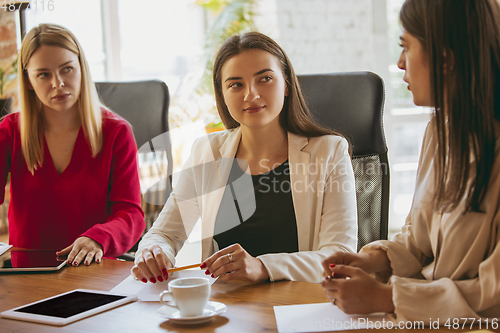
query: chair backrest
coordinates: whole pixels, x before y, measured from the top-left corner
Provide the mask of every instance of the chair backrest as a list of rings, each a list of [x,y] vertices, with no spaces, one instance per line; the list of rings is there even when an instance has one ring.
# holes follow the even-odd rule
[[[388,229],[389,195],[389,169],[386,144],[383,128],[384,85],[382,79],[376,74],[369,72],[349,72],[343,73],[308,75],[298,75],[299,82],[307,104],[319,124],[339,132],[349,140],[353,147],[353,153],[352,160],[355,177],[358,214],[358,250],[367,243],[380,239],[387,239]]]
[[[132,126],[135,138],[140,152],[147,153],[152,162],[151,171],[158,181],[158,170],[164,168],[163,163],[158,159],[160,155],[163,161],[166,154],[166,170],[161,170],[162,175],[166,173],[168,180],[161,186],[152,186],[148,192],[143,194],[143,206],[146,216],[146,231],[150,228],[155,219],[158,212],[166,201],[171,191],[171,178],[173,165],[168,123],[169,93],[168,88],[164,82],[156,80],[124,82],[96,82],[96,88],[103,104],[128,121]]]

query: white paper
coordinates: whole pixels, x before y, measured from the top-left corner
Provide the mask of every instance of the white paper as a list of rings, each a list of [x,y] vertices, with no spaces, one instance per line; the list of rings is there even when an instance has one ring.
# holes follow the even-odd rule
[[[209,279],[212,285],[216,280],[204,274],[205,271],[198,269],[194,269],[192,270],[185,270],[176,272],[169,274],[169,279],[162,282],[150,283],[152,282],[145,283],[136,280],[131,276],[128,277],[110,291],[113,292],[131,295],[136,295],[139,301],[155,301],[159,302],[159,294],[163,291],[168,289],[168,283],[175,279],[187,277],[204,277]],[[166,295],[163,300],[168,300],[170,295]]]
[[[0,243],[0,257],[3,254],[13,246],[11,245],[9,245],[4,243]]]
[[[274,306],[275,317],[277,322],[278,332],[317,332],[347,330],[369,328],[396,328],[396,323],[392,321],[390,317],[382,313],[378,314],[364,315],[348,315],[343,312],[336,306],[331,303],[317,303],[315,304],[310,304],[283,306]]]

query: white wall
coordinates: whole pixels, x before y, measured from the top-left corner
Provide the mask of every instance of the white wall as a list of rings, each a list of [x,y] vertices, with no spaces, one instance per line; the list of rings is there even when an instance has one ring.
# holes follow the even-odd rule
[[[367,70],[375,72],[386,78],[388,63],[386,9],[386,0],[258,0],[256,23],[260,31],[267,34],[276,40],[284,48],[291,60],[297,73],[302,74]]]

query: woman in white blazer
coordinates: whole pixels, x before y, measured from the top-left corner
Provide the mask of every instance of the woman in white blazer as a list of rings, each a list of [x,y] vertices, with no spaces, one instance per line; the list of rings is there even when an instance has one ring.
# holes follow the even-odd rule
[[[206,274],[226,280],[243,279],[255,282],[260,281],[290,280],[320,282],[322,275],[321,261],[334,252],[355,252],[357,247],[357,216],[354,180],[348,142],[339,134],[321,127],[314,122],[305,104],[292,66],[287,56],[277,43],[263,34],[253,32],[230,37],[222,46],[216,58],[213,73],[218,111],[227,130],[198,139],[172,193],[157,220],[140,243],[132,273],[140,280],[153,283],[168,278],[167,269],[173,266],[176,256],[200,217],[202,222],[202,267]]]
[[[362,248],[359,254],[335,254],[324,261],[325,272],[332,277],[322,282],[326,294],[333,303],[347,313],[389,312],[399,323],[420,321],[434,327],[441,325],[454,328],[480,324],[496,326],[500,317],[500,41],[500,5],[497,0],[406,0],[399,16],[403,27],[400,38],[402,50],[397,66],[405,72],[404,79],[416,105],[432,107],[436,110],[425,132],[418,169],[413,203],[402,232],[391,241],[377,241]]]

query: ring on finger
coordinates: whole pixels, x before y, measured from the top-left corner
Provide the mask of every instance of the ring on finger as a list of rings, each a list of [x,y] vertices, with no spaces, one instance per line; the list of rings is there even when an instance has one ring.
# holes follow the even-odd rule
[[[230,253],[227,254],[230,264],[232,262],[233,262],[232,254]]]

